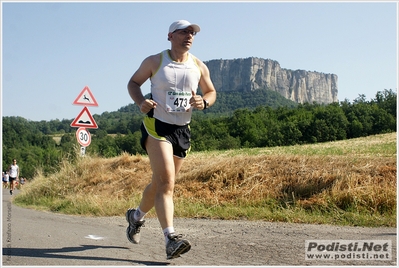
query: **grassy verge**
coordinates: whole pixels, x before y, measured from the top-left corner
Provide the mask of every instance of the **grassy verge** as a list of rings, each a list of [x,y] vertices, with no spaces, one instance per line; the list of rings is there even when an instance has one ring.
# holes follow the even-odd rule
[[[175,193],[175,215],[179,217],[259,220],[361,226],[387,226],[396,227],[396,190],[397,186],[396,173],[396,133],[385,134],[350,140],[310,145],[191,153],[187,159],[176,182]],[[128,207],[137,206],[143,189],[150,180],[151,172],[147,156],[124,154],[114,158],[106,159],[93,156],[79,157],[75,163],[64,162],[59,172],[48,177],[39,174],[34,180],[23,186],[21,193],[15,197],[14,202],[22,206],[69,214],[102,216],[123,215]],[[153,209],[148,216],[155,216]]]

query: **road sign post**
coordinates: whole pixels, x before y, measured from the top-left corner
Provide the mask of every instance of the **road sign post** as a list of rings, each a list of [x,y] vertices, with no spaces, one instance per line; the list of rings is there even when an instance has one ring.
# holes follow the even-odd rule
[[[82,157],[85,156],[86,147],[83,147],[82,145],[81,150],[80,152]]]
[[[76,137],[78,142],[82,147],[80,152],[83,157],[86,151],[86,147],[90,145],[91,141],[91,136],[86,128],[92,128],[96,129],[98,128],[97,124],[94,119],[87,107],[88,106],[98,106],[97,102],[89,87],[85,86],[73,103],[75,105],[83,105],[85,106],[76,118],[72,122],[70,126],[73,127],[79,127],[76,133]]]

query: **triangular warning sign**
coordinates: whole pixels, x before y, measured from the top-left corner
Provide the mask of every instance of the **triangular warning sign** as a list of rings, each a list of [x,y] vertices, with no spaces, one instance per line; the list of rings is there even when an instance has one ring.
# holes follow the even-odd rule
[[[75,105],[96,106],[98,106],[98,104],[91,91],[89,87],[87,86],[86,85],[78,96],[73,103]]]
[[[71,124],[70,126],[73,127],[79,127],[92,128],[96,129],[98,128],[97,124],[91,114],[87,107],[84,107],[82,111],[80,113],[74,120]]]

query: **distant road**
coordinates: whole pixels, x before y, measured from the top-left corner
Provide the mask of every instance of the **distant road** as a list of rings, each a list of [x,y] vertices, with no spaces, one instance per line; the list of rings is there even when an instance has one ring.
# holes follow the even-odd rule
[[[112,266],[143,266],[152,265],[161,266],[165,265],[180,266],[268,266],[327,265],[331,266],[346,265],[397,265],[396,245],[397,237],[396,228],[371,228],[281,223],[237,221],[229,221],[198,219],[175,219],[175,227],[177,231],[183,233],[192,244],[192,250],[178,259],[166,260],[165,246],[161,229],[157,220],[149,217],[142,231],[142,242],[138,245],[131,244],[126,238],[125,233],[127,225],[125,217],[92,217],[70,216],[21,208],[11,204],[9,191],[3,189],[2,193],[3,207],[2,232],[3,251],[2,262],[3,266]],[[305,260],[305,240],[392,240],[392,261],[358,260],[341,261],[335,260],[313,261]]]

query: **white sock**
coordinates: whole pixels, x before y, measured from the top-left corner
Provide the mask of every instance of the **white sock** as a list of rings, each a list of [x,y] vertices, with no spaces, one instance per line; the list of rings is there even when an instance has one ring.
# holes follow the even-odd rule
[[[165,239],[165,244],[167,244],[169,240],[168,236],[170,233],[174,233],[175,232],[174,227],[168,227],[163,230],[163,231]]]
[[[139,207],[138,207],[135,212],[133,216],[134,220],[137,221],[142,221],[144,217],[147,214],[143,212],[142,212]]]

